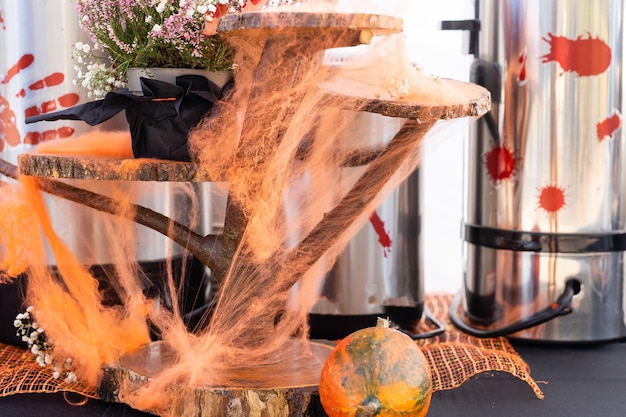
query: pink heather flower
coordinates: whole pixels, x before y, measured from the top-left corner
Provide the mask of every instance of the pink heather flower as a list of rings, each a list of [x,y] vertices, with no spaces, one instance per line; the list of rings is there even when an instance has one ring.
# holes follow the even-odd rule
[[[168,67],[201,68],[212,70],[227,70],[232,68],[233,51],[217,36],[209,36],[205,30],[206,22],[213,22],[216,12],[238,13],[244,10],[248,0],[75,0],[80,25],[91,40],[94,46],[72,55],[77,60],[78,84],[89,86],[90,91],[104,92],[119,87],[126,80],[126,70],[131,67]],[[267,4],[269,0],[260,0],[252,9],[258,9],[263,4]],[[272,0],[278,3],[289,3],[293,0]]]

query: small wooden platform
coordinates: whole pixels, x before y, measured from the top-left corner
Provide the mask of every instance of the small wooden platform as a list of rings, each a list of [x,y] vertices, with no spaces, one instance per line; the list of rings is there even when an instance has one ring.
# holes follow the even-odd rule
[[[18,156],[19,173],[23,175],[61,179],[128,181],[210,182],[220,180],[209,178],[208,174],[195,164],[183,162],[152,159],[126,159],[91,156],[75,156],[69,155],[24,153]]]
[[[271,10],[262,12],[248,12],[226,15],[221,17],[216,32],[230,36],[258,36],[259,30],[270,31],[274,34],[289,33],[318,33],[322,31],[327,34],[337,31],[337,35],[349,33],[354,33],[354,40],[363,40],[361,33],[368,30],[373,36],[400,33],[403,29],[403,19],[391,16],[359,13],[338,13],[307,11],[294,11],[284,12]],[[306,5],[302,5],[302,9],[306,9]]]
[[[169,391],[167,400],[163,402],[168,408],[156,410],[142,409],[145,411],[162,415],[193,417],[219,416],[224,417],[256,416],[260,417],[293,416],[324,416],[317,389],[321,369],[333,346],[325,343],[309,342],[309,347],[312,355],[303,355],[303,346],[293,342],[293,355],[286,355],[290,361],[255,367],[244,367],[229,371],[229,376],[236,382],[227,387],[211,387],[199,385],[192,387],[174,384]],[[123,357],[117,366],[106,368],[98,392],[99,397],[106,401],[118,402],[123,400],[117,396],[124,393],[123,401],[136,408],[142,408],[133,403],[133,393],[154,378],[162,369],[167,369],[173,364],[174,354],[167,344],[159,341],[151,343],[138,351]]]

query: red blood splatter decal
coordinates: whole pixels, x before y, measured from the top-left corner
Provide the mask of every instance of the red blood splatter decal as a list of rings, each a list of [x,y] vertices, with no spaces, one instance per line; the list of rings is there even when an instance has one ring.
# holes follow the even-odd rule
[[[378,240],[383,248],[383,253],[386,258],[390,251],[391,251],[392,241],[389,235],[385,229],[385,224],[375,211],[374,211],[370,217],[370,221],[374,229],[378,236]]]
[[[18,62],[9,69],[1,83],[6,84],[15,76],[22,70],[28,68],[34,61],[34,56],[31,54],[24,54],[18,61]]]
[[[504,146],[496,146],[493,148],[484,155],[487,171],[492,180],[496,182],[512,177],[515,167],[516,161],[511,151]]]
[[[523,51],[520,55],[518,59],[518,61],[521,65],[521,67],[520,71],[518,75],[518,84],[522,85],[526,83],[527,81],[527,55],[526,51]]]
[[[606,71],[610,64],[612,53],[611,48],[602,40],[598,37],[592,38],[590,33],[586,39],[579,35],[576,39],[571,39],[561,36],[555,36],[549,32],[549,39],[541,38],[550,44],[550,52],[541,57],[543,63],[554,61],[558,62],[561,68],[566,72],[572,71],[578,74],[578,76],[587,76],[598,75]]]
[[[601,141],[607,136],[610,140],[613,134],[617,129],[621,127],[621,116],[619,112],[615,111],[613,115],[600,122],[596,125],[597,135],[598,140]]]
[[[5,21],[3,17],[2,10],[0,10],[0,24],[2,28],[2,29],[6,29]]]
[[[544,187],[540,190],[539,201],[539,206],[546,211],[550,213],[555,213],[561,209],[565,204],[565,194],[563,189],[557,186],[553,185],[548,186]]]

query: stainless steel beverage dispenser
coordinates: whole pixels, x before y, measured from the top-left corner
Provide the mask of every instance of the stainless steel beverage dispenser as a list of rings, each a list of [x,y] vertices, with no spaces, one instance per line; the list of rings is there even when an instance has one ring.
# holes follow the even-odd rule
[[[419,171],[416,171],[371,214],[370,219],[349,242],[327,276],[319,300],[310,313],[311,338],[340,339],[361,328],[373,326],[379,316],[392,316],[394,321],[407,327],[421,319],[424,308],[424,287],[419,239],[421,226],[418,195]]]
[[[414,338],[426,338],[442,332],[444,327],[433,318],[425,308],[424,277],[422,264],[421,219],[422,208],[420,196],[420,173],[419,168],[403,181],[370,215],[369,219],[348,243],[333,265],[325,280],[320,293],[320,298],[310,311],[310,334],[311,338],[340,339],[359,329],[375,325],[377,317],[388,316],[394,324]],[[370,145],[391,139],[405,121],[370,113],[360,113],[357,122],[364,134],[354,135]],[[432,330],[416,334],[414,329],[419,320],[427,320],[432,326]],[[365,170],[367,165],[343,168],[342,172],[353,170]]]
[[[451,311],[451,318],[463,329],[479,336],[506,334],[525,339],[565,342],[606,341],[626,336],[624,285],[626,238],[626,138],[621,127],[625,101],[623,67],[625,10],[623,0],[476,0],[476,19],[463,22],[444,22],[444,28],[469,30],[472,50],[476,58],[471,68],[471,80],[490,88],[493,100],[491,113],[474,125],[466,151],[465,211],[463,224],[464,260],[463,289]]]
[[[16,165],[19,153],[31,151],[39,141],[59,139],[88,132],[88,127],[84,122],[68,121],[26,127],[24,117],[34,111],[48,111],[75,104],[81,98],[78,87],[72,85],[73,73],[72,50],[75,42],[86,39],[78,25],[78,17],[73,3],[25,1],[7,2],[0,1],[0,107],[0,158]],[[83,264],[90,265],[95,276],[104,279],[111,271],[113,259],[111,243],[102,238],[106,226],[101,216],[93,209],[59,198],[45,194],[46,206],[57,233]],[[135,257],[146,279],[146,291],[161,291],[168,261],[172,263],[176,275],[183,266],[183,249],[158,233],[141,225],[135,225],[137,243]],[[185,210],[174,210],[189,202],[187,196],[170,183],[117,183],[135,192],[137,197],[134,202],[183,221]],[[0,315],[7,320],[0,327],[0,341],[7,343],[19,343],[10,319],[26,307],[21,305],[22,293],[19,283],[0,286]],[[182,311],[192,310],[194,303],[204,301],[197,293],[203,291],[204,267],[198,262],[190,262],[186,269],[189,296],[183,300]],[[102,181],[73,181],[73,185],[107,195],[112,184]],[[104,128],[117,129],[129,129],[124,119],[119,126],[109,124]],[[55,267],[57,261],[48,253],[49,266]]]

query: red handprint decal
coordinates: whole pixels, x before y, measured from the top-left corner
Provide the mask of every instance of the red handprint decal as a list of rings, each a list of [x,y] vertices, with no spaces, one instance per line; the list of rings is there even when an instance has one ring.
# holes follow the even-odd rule
[[[10,109],[10,104],[4,97],[0,96],[0,152],[4,150],[5,142],[12,146],[17,146],[20,142],[20,135],[17,127],[15,113]]]
[[[7,72],[4,78],[1,83],[3,84],[7,84],[21,71],[27,68],[33,64],[34,60],[34,56],[31,54],[24,54]]]
[[[25,118],[54,111],[62,107],[70,107],[76,105],[79,101],[79,95],[75,93],[68,93],[52,99],[43,101],[36,105],[30,106],[24,109],[23,119],[19,118],[13,109],[18,100],[29,99],[30,93],[61,85],[65,80],[64,74],[60,72],[53,72],[33,82],[25,88],[20,88],[18,92],[9,97],[0,94],[0,153],[8,145],[13,147],[22,143],[34,145],[42,141],[69,137],[74,133],[75,129],[69,126],[62,127],[41,132],[35,131],[27,132],[22,139],[19,127]],[[34,65],[36,57],[32,54],[24,54],[5,73],[0,84],[7,87],[14,86],[20,81],[19,75],[25,72],[31,72],[36,69]]]

